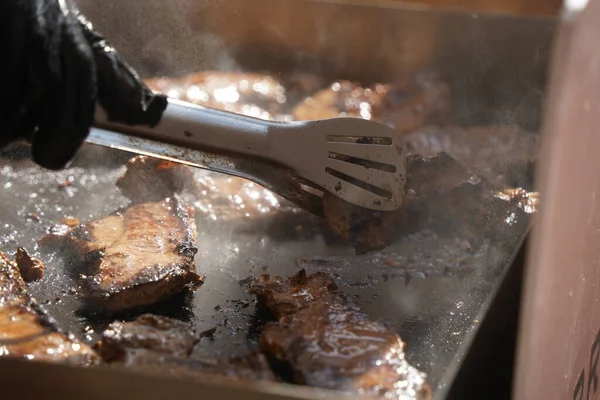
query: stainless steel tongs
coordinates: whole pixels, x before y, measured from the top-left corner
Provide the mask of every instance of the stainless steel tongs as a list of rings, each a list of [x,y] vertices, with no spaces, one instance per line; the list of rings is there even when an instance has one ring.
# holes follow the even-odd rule
[[[153,128],[142,126],[129,126],[108,121],[102,109],[98,110],[93,128],[87,140],[91,143],[153,156],[248,179],[261,185],[313,214],[322,215],[321,196],[327,191],[354,205],[380,211],[393,211],[403,204],[406,169],[404,151],[393,130],[382,124],[356,118],[345,118],[300,122],[272,122],[223,111],[198,106],[170,99],[169,104],[159,124]]]

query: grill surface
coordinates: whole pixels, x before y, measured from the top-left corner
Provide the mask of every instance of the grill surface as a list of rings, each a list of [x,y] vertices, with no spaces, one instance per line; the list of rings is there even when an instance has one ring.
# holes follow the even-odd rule
[[[203,69],[269,71],[276,75],[294,72],[310,72],[327,80],[350,79],[365,83],[390,81],[428,66],[445,75],[453,89],[454,121],[462,125],[485,124],[518,124],[530,130],[538,130],[549,50],[554,28],[553,21],[517,19],[481,15],[429,13],[408,10],[350,6],[317,1],[269,0],[210,2],[203,0],[179,0],[167,3],[159,0],[98,1],[78,0],[82,10],[144,76],[182,74]],[[199,331],[216,327],[214,339],[202,339],[191,357],[218,358],[239,355],[256,345],[256,334],[261,322],[255,311],[253,298],[247,294],[243,283],[249,276],[266,273],[288,276],[300,269],[333,273],[343,291],[355,297],[358,304],[369,314],[391,325],[407,343],[408,362],[427,373],[433,389],[438,385],[469,331],[478,326],[476,320],[528,231],[526,223],[508,239],[502,235],[507,226],[498,225],[481,246],[470,251],[460,239],[440,238],[428,231],[401,238],[382,252],[356,257],[352,248],[333,244],[326,236],[323,222],[305,213],[286,210],[284,219],[265,218],[256,223],[229,221],[198,211],[199,240],[196,261],[199,274],[206,276],[206,283],[191,295],[180,296],[150,311],[194,322]],[[64,274],[63,262],[57,255],[40,253],[35,242],[64,217],[77,217],[82,223],[105,215],[128,203],[114,185],[130,155],[88,145],[67,171],[45,172],[12,150],[0,158],[0,249],[13,253],[20,244],[48,263],[46,277],[30,285],[33,294],[63,326],[86,341],[95,342],[100,331],[115,318],[81,312],[74,282]],[[133,319],[133,313],[119,318]],[[206,172],[196,171],[197,179]]]
[[[254,298],[246,293],[245,279],[261,273],[288,276],[304,267],[308,272],[323,271],[333,274],[344,291],[353,296],[364,310],[394,328],[407,343],[407,356],[412,364],[428,373],[433,388],[438,383],[466,334],[477,325],[476,316],[512,256],[494,245],[494,237],[488,237],[480,248],[469,251],[460,239],[441,238],[430,232],[422,232],[400,239],[383,251],[356,257],[352,248],[328,243],[322,232],[326,231],[323,222],[304,212],[293,212],[282,205],[281,213],[290,217],[276,222],[268,217],[261,223],[247,225],[248,221],[226,221],[198,211],[199,240],[196,261],[199,274],[206,276],[206,283],[191,295],[182,295],[155,307],[150,311],[191,321],[199,331],[217,328],[214,339],[203,338],[191,357],[218,358],[240,355],[256,345],[256,334],[261,322],[255,311]],[[96,341],[103,328],[116,318],[133,319],[137,314],[111,316],[82,312],[74,281],[65,274],[63,260],[57,255],[43,252],[36,243],[50,227],[66,217],[76,217],[82,222],[103,216],[129,203],[114,184],[124,170],[124,164],[130,155],[88,145],[69,169],[59,172],[44,171],[25,159],[8,163],[4,157],[0,171],[0,201],[3,206],[0,234],[0,249],[13,253],[20,244],[46,262],[48,267],[44,279],[30,285],[31,291],[63,328],[92,343]],[[525,231],[512,237],[503,247],[517,249],[524,235]],[[110,165],[94,166],[93,161],[111,159]],[[196,171],[197,179],[207,172]],[[501,234],[506,227],[499,226],[497,233]],[[193,203],[194,199],[188,195],[187,200]]]

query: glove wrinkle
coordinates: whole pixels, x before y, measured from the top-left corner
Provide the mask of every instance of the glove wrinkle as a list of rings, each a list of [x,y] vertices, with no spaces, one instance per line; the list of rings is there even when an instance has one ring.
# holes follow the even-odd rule
[[[89,24],[85,18],[80,16],[79,20],[84,34],[91,46],[97,68],[98,78],[98,101],[105,111],[108,119],[112,121],[126,123],[132,125],[142,125],[155,126],[160,120],[167,105],[167,98],[162,95],[153,93],[141,80],[138,75],[128,64],[121,60],[117,52],[105,39],[101,34],[89,28]]]

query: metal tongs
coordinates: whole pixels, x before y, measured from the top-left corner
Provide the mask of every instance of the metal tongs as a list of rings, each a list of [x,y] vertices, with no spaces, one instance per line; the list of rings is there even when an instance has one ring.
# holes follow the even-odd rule
[[[386,125],[356,118],[339,118],[301,122],[272,122],[223,111],[198,106],[170,99],[159,125],[152,128],[144,126],[129,126],[108,121],[102,109],[98,109],[94,126],[87,140],[91,143],[170,160],[201,168],[249,179],[316,215],[323,216],[321,196],[327,191],[354,205],[378,211],[393,211],[403,204],[406,169],[404,151],[393,130]]]

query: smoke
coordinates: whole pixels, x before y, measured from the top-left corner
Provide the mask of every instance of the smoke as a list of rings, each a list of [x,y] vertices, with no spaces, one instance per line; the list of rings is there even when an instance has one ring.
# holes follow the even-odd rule
[[[194,71],[219,69],[236,70],[236,64],[229,49],[220,38],[222,27],[210,21],[206,12],[218,10],[232,10],[227,1],[195,0],[133,0],[129,1],[111,0],[102,1],[88,0],[77,0],[80,9],[87,16],[97,29],[107,37],[125,60],[132,64],[143,77],[161,75],[178,76]]]

